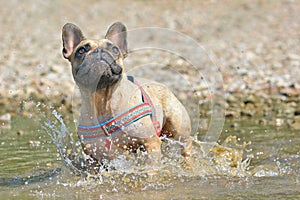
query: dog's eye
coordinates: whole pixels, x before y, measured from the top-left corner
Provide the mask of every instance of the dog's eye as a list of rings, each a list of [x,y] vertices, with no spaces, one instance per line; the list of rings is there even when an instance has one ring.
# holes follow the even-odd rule
[[[116,55],[118,56],[119,55],[119,51],[118,47],[114,46],[112,48],[112,52]]]
[[[77,52],[78,52],[79,55],[82,55],[88,51],[83,47],[82,47],[80,48],[79,48]]]
[[[87,51],[88,53],[88,49],[85,47],[83,46],[79,48],[76,53],[76,57],[80,57],[83,56]]]

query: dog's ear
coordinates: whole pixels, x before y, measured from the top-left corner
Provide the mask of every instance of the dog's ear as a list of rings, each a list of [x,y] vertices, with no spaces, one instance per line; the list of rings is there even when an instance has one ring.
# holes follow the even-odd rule
[[[81,41],[85,39],[85,38],[83,35],[81,30],[75,25],[71,23],[68,23],[63,26],[62,31],[63,50],[62,51],[63,56],[70,61],[70,56],[76,47]]]
[[[128,52],[127,45],[127,30],[124,24],[120,22],[116,22],[110,26],[106,34],[105,38],[110,40],[111,41],[116,45],[118,46],[121,51],[121,52],[125,58],[126,57]]]

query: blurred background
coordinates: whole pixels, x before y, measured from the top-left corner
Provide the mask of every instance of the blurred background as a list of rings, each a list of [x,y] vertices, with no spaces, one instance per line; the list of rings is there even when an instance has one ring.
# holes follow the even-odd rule
[[[74,83],[71,76],[70,65],[61,55],[61,28],[65,23],[70,22],[77,24],[84,32],[88,38],[102,38],[110,24],[116,21],[123,21],[127,26],[128,30],[145,27],[158,27],[176,30],[192,38],[205,48],[209,55],[214,58],[215,63],[220,69],[223,78],[225,91],[229,98],[228,102],[237,101],[236,97],[244,99],[252,95],[250,99],[260,102],[257,98],[267,98],[279,95],[279,102],[289,97],[298,104],[299,91],[300,55],[299,37],[300,31],[299,2],[290,0],[278,1],[263,1],[259,0],[251,1],[164,1],[94,1],[90,0],[85,2],[73,1],[0,1],[1,20],[0,45],[2,52],[0,59],[0,114],[16,111],[21,100],[25,98],[32,97],[55,104],[68,104],[70,95],[74,89]],[[137,62],[142,56],[145,62],[152,59],[142,55],[130,60],[130,64]],[[168,59],[172,62],[164,65],[186,65],[186,63],[178,62],[174,59]],[[227,115],[238,115],[231,105]],[[253,115],[249,111],[246,115]],[[200,66],[205,70],[205,66]],[[296,109],[299,114],[299,108]]]
[[[86,2],[72,1],[0,1],[1,21],[0,44],[2,51],[0,59],[0,114],[16,111],[21,100],[33,96],[38,99],[56,104],[69,104],[68,97],[73,93],[74,85],[71,75],[69,63],[61,56],[61,28],[65,23],[70,22],[77,24],[89,38],[102,38],[110,24],[116,21],[123,21],[127,26],[128,30],[145,27],[160,27],[176,30],[192,38],[205,48],[220,69],[223,78],[225,91],[228,95],[246,99],[251,95],[267,98],[271,96],[283,95],[280,101],[291,97],[298,105],[300,60],[299,49],[300,20],[299,13],[300,5],[298,1],[287,0],[281,1],[198,1],[120,1],[113,2],[90,0]],[[166,63],[166,65],[181,65],[172,59],[173,63]],[[137,62],[140,57],[135,60],[131,60],[131,64]],[[232,97],[228,102],[237,100]],[[202,70],[207,70],[204,65]],[[238,115],[232,111],[231,114]],[[147,56],[143,56],[147,60]]]

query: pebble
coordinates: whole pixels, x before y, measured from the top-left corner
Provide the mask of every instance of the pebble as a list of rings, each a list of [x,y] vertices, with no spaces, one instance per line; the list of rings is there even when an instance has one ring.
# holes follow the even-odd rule
[[[287,57],[289,58],[287,59],[294,60],[300,60],[300,55],[295,54],[291,53],[289,53]]]
[[[298,130],[300,130],[300,116],[296,116],[293,120],[289,120],[288,122],[288,126],[293,129]]]
[[[297,89],[289,87],[286,87],[281,89],[280,88],[279,93],[284,96],[291,97],[299,96],[299,91]]]
[[[243,110],[241,112],[241,116],[251,117],[255,115],[256,111],[254,110],[248,109]]]
[[[0,129],[11,129],[11,114],[9,113],[7,113],[0,116]]]
[[[225,113],[225,117],[228,118],[234,118],[239,116],[238,112],[237,112],[233,110],[226,110]]]
[[[244,102],[246,104],[250,104],[248,103],[255,104],[258,102],[258,99],[252,94],[248,96]]]
[[[275,121],[275,126],[279,127],[283,125],[284,124],[284,120],[281,118],[276,118]]]
[[[262,118],[258,120],[258,124],[263,125],[267,125],[267,120],[263,118]]]
[[[232,128],[236,128],[239,127],[239,124],[237,123],[234,123],[230,124],[231,129]]]

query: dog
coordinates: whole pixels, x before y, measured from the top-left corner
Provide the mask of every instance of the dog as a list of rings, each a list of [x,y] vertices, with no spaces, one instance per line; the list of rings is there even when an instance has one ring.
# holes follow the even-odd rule
[[[65,24],[62,29],[63,55],[71,64],[73,77],[80,90],[81,98],[81,107],[78,131],[78,136],[81,141],[84,152],[90,157],[89,166],[96,166],[91,163],[101,164],[106,161],[110,161],[120,155],[130,152],[134,153],[139,149],[147,152],[146,164],[159,165],[162,156],[161,147],[163,138],[172,138],[180,144],[182,154],[187,167],[191,161],[192,142],[190,138],[191,128],[191,124],[189,116],[185,108],[169,89],[162,84],[153,81],[127,76],[124,72],[124,65],[123,61],[126,57],[128,53],[127,42],[127,30],[124,24],[120,22],[116,22],[108,28],[105,38],[100,40],[86,39],[81,30],[75,25],[71,23]]]

